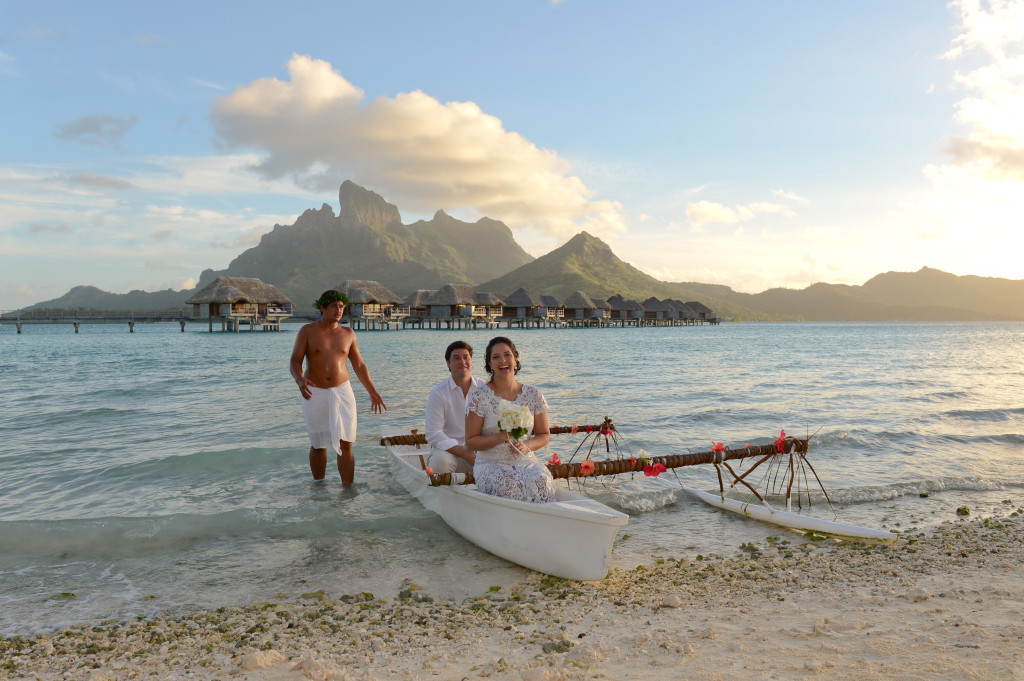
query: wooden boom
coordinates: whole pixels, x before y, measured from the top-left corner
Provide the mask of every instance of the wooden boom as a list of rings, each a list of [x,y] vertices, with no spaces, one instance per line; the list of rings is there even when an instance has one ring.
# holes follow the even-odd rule
[[[693,453],[651,457],[643,459],[614,459],[597,461],[588,459],[593,465],[593,472],[586,475],[582,472],[584,462],[546,464],[554,479],[560,479],[622,474],[627,473],[644,472],[646,465],[662,464],[667,469],[702,464],[720,464],[726,461],[754,457],[773,457],[781,452],[778,444],[773,443],[768,445],[750,446],[737,450],[709,451]],[[473,472],[462,474],[445,473],[429,475],[431,486],[475,483]],[[807,440],[787,437],[783,442],[784,453],[794,452],[803,454],[807,452]]]

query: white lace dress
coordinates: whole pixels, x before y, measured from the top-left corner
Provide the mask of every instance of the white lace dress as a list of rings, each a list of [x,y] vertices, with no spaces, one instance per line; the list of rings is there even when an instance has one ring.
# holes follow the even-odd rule
[[[555,497],[555,489],[552,477],[544,462],[532,454],[514,453],[508,444],[502,443],[492,449],[477,452],[473,471],[478,491],[485,493],[530,502],[541,503],[553,501]],[[498,433],[498,410],[502,400],[485,384],[475,389],[467,399],[467,413],[471,411],[484,419],[482,435],[493,435]],[[547,404],[542,394],[534,386],[524,385],[514,404],[525,405],[533,415],[547,412]]]

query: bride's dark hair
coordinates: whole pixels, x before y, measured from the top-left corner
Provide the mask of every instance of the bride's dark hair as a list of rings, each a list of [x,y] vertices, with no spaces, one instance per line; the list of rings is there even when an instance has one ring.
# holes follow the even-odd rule
[[[516,363],[514,369],[514,374],[518,374],[521,369],[521,364],[519,360],[519,352],[514,344],[509,338],[499,336],[490,340],[486,348],[484,367],[486,372],[490,375],[492,381],[494,377],[494,374],[490,364],[490,360],[492,348],[498,344],[505,344],[509,346],[513,354],[516,359]]]

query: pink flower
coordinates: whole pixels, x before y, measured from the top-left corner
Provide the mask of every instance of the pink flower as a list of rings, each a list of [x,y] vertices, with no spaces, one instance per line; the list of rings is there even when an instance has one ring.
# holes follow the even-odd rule
[[[778,452],[784,452],[784,447],[786,435],[784,430],[780,430],[780,436],[775,442],[776,447]]]
[[[590,459],[586,459],[581,463],[580,472],[581,476],[588,476],[593,475],[595,469],[595,465],[594,461]]]
[[[713,446],[711,451],[718,452],[725,452],[725,447],[722,442],[713,442]]]
[[[571,433],[573,434],[577,434],[578,432],[578,425],[573,425],[571,429]]]
[[[426,474],[431,476],[434,475],[434,472],[431,467],[427,466],[425,470]]]
[[[559,458],[557,453],[556,452],[548,462],[549,465],[559,465],[562,463]]]
[[[632,467],[636,467],[637,460],[635,457],[631,456],[629,459],[629,461]]]

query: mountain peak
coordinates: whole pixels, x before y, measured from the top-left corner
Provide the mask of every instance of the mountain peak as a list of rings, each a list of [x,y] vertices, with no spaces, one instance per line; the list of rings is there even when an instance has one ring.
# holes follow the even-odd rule
[[[378,230],[383,229],[393,222],[401,222],[401,218],[398,208],[394,205],[389,203],[381,196],[356,184],[350,180],[345,180],[339,188],[339,219],[349,222],[353,221]]]

